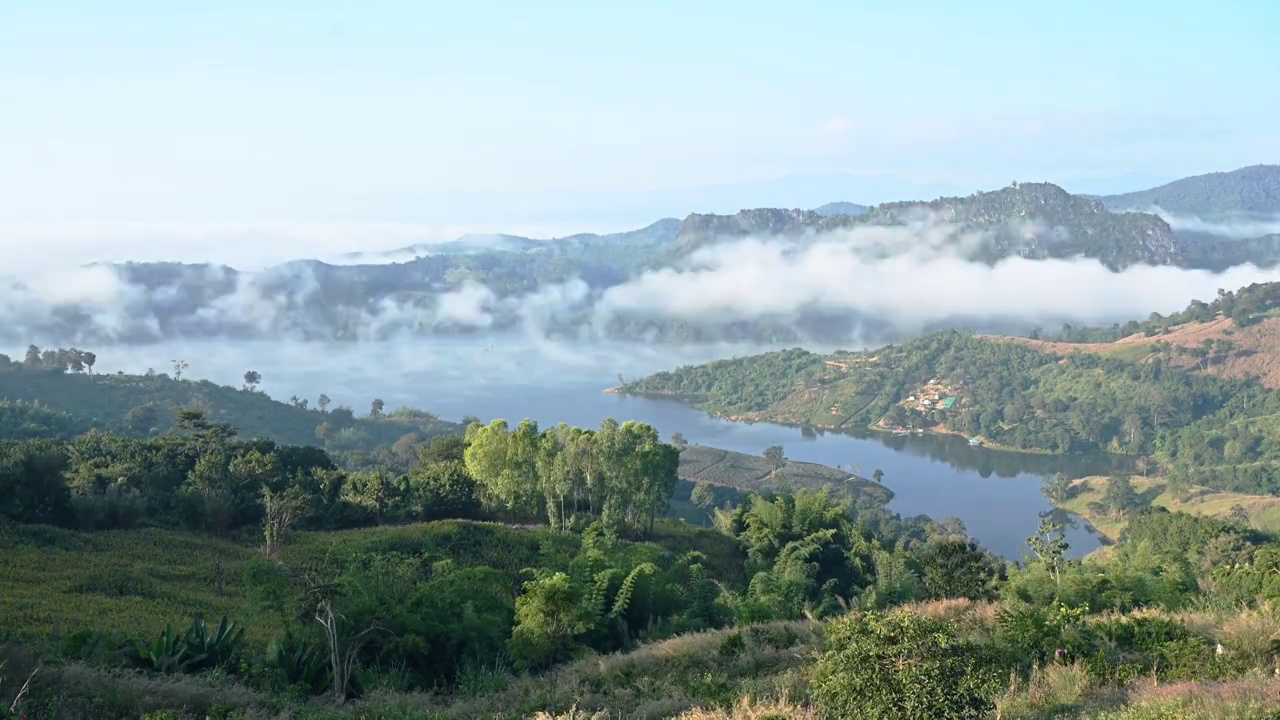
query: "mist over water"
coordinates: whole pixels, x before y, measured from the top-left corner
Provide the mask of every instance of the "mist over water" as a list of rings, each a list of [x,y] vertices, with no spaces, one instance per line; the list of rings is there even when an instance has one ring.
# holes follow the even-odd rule
[[[724,345],[675,348],[626,343],[562,344],[507,337],[495,341],[448,339],[358,344],[270,342],[221,343],[200,342],[98,347],[98,371],[170,372],[175,359],[190,363],[183,376],[239,387],[246,369],[262,373],[261,389],[279,400],[295,395],[314,401],[321,393],[364,414],[375,397],[384,400],[388,409],[403,406],[422,407],[454,421],[471,414],[484,420],[535,418],[543,427],[561,422],[594,428],[606,417],[644,422],[656,426],[664,438],[681,431],[690,442],[755,454],[774,444],[782,445],[791,459],[822,463],[869,476],[877,467],[885,472],[885,483],[897,494],[889,507],[905,515],[927,514],[937,519],[958,516],[981,543],[1008,557],[1020,558],[1043,513],[1052,510],[1040,492],[1041,478],[1057,471],[1076,476],[1109,472],[1112,458],[1027,456],[969,448],[963,439],[950,437],[896,437],[870,433],[864,437],[766,424],[730,423],[672,401],[620,396],[603,392],[618,383],[618,375],[628,380],[686,364],[757,353],[768,348]],[[1073,555],[1082,555],[1099,546],[1097,538],[1081,526],[1067,531]]]
[[[535,280],[511,268],[544,256],[531,255],[474,272],[433,260],[397,266],[382,264],[340,268],[299,261],[243,273],[215,265],[140,269],[102,265],[29,272],[0,268],[0,284],[0,342],[90,346],[118,343],[169,342],[179,338],[330,340],[403,340],[464,334],[485,336],[498,343],[503,334],[602,341],[659,337],[667,343],[785,337],[811,342],[879,343],[955,325],[996,332],[1073,324],[1109,324],[1183,309],[1192,299],[1211,300],[1219,290],[1280,279],[1280,269],[1243,264],[1218,272],[1165,265],[1131,265],[1117,272],[1095,259],[1076,256],[1029,259],[1017,254],[1028,248],[1053,249],[1070,240],[1068,231],[1029,222],[976,230],[928,216],[902,225],[857,227],[800,236],[723,238],[687,252],[652,249],[646,265],[600,269],[576,259]]]

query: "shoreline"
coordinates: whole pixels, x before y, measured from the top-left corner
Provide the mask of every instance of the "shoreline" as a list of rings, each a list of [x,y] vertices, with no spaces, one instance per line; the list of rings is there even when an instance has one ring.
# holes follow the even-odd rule
[[[611,387],[602,391],[607,394],[628,395],[674,401],[691,408],[703,411],[713,418],[730,422],[751,424],[756,423],[765,423],[789,427],[808,428],[827,431],[856,433],[861,430],[870,433],[910,436],[925,435],[958,437],[962,439],[970,439],[965,434],[944,428],[932,427],[900,433],[896,432],[906,428],[892,428],[871,424],[857,428],[851,428],[845,425],[832,425],[797,423],[755,414],[737,415],[709,410],[687,400],[678,394],[649,392],[624,392],[621,387]],[[979,438],[983,443],[973,448],[1021,455],[1064,456],[1068,454],[1042,449],[1026,449],[991,441],[984,438]]]

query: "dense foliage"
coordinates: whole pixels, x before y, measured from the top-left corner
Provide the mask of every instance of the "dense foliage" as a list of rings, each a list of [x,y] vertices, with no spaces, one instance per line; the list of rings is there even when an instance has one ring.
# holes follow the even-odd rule
[[[885,614],[870,612],[834,622],[827,635],[827,651],[818,659],[815,699],[829,717],[856,718],[868,720],[965,720],[985,717],[1003,678],[987,647],[958,637],[953,624],[902,613]]]
[[[1274,400],[1264,389],[1248,383],[1188,373],[1156,362],[1141,364],[1081,352],[1063,359],[1025,346],[952,332],[937,334],[872,351],[823,357],[797,349],[679,369],[652,376],[623,387],[626,392],[673,395],[718,413],[828,427],[937,427],[1017,448],[1064,452],[1102,450],[1138,454],[1155,452],[1163,439],[1197,422],[1218,423],[1244,413],[1259,414]],[[940,397],[926,407],[915,397],[932,388]],[[941,407],[946,395],[958,398],[950,407]]]

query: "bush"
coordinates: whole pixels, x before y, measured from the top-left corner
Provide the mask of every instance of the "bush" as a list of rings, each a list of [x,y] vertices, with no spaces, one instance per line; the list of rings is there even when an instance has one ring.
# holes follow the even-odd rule
[[[825,651],[818,659],[814,698],[826,717],[868,720],[958,720],[983,717],[993,706],[993,698],[1000,689],[1002,673],[986,647],[958,638],[955,625],[903,612],[890,613],[866,612],[835,622],[828,631]]]

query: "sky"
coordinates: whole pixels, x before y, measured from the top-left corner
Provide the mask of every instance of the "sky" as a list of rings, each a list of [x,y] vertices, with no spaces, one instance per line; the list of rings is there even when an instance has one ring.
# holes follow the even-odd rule
[[[747,205],[812,206],[834,200],[874,203],[1048,179],[1080,192],[1123,192],[1183,176],[1280,160],[1277,30],[1280,4],[1266,0],[1217,2],[912,2],[518,2],[332,1],[110,2],[0,0],[0,248],[0,262],[15,263],[57,247],[101,260],[228,253],[235,249],[305,254],[305,249],[371,250],[486,230],[546,234],[623,229],[694,211],[730,212]]]

